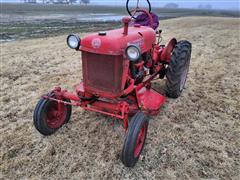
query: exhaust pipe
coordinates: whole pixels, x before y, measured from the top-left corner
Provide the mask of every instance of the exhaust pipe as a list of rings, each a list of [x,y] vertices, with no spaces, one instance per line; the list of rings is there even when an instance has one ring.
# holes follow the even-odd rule
[[[128,35],[128,29],[129,23],[131,20],[131,18],[129,17],[123,17],[122,21],[124,25],[124,29],[123,33],[124,35]]]

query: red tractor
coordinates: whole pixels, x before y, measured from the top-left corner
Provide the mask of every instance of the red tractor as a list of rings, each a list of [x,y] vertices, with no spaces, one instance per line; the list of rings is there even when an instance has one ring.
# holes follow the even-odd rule
[[[79,83],[75,93],[71,93],[58,87],[56,87],[47,94],[42,96],[35,109],[33,118],[36,129],[43,135],[50,135],[54,133],[61,127],[69,121],[71,114],[72,106],[78,106],[86,110],[99,113],[123,120],[123,126],[126,131],[126,136],[121,155],[121,159],[124,165],[128,167],[133,167],[138,160],[143,148],[147,134],[149,120],[149,116],[157,115],[161,106],[165,101],[165,97],[150,87],[153,80],[166,78],[166,94],[168,97],[175,98],[179,97],[184,88],[189,68],[191,53],[191,43],[185,40],[177,42],[175,38],[171,39],[166,45],[160,45],[161,35],[161,31],[156,30],[159,22],[157,16],[151,12],[151,6],[149,0],[147,0],[149,9],[147,10],[137,7],[132,11],[128,9],[129,0],[127,0],[127,9],[130,16],[122,18],[123,24],[123,28],[91,34],[81,39],[76,35],[69,35],[67,39],[67,43],[70,48],[81,51],[82,55],[83,82]]]

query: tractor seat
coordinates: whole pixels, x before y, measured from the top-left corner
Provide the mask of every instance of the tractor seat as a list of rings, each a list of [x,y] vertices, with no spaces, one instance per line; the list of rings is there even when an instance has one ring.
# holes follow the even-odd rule
[[[135,20],[134,24],[139,24],[143,26],[150,26],[150,20],[147,14],[143,13],[139,15],[138,15]],[[157,15],[153,13],[149,13],[152,15],[153,21],[153,29],[156,30],[158,28],[159,24],[159,19]]]

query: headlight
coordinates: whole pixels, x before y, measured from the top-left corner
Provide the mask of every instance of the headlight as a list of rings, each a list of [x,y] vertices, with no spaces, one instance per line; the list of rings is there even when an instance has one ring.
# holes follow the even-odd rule
[[[141,51],[139,47],[135,45],[129,45],[126,49],[125,54],[126,52],[127,58],[131,61],[136,61],[140,59],[141,57]]]
[[[80,42],[81,42],[80,38],[76,35],[72,35],[72,34],[67,37],[67,42],[68,46],[72,49],[78,49],[80,46]]]

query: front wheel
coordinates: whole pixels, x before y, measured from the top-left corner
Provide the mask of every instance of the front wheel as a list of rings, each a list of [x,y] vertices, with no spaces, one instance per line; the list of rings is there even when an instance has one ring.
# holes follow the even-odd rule
[[[129,125],[127,134],[125,140],[124,145],[122,150],[121,159],[123,163],[126,167],[134,167],[137,162],[142,151],[144,146],[145,140],[147,135],[148,125],[148,119],[145,114],[144,114],[140,111],[133,116]]]
[[[58,102],[43,98],[41,98],[35,108],[33,119],[35,128],[42,134],[45,135],[50,135],[56,132],[56,131],[70,120],[70,118],[72,110],[72,106],[67,104],[68,105],[66,105],[62,103],[58,104]],[[71,101],[69,100],[63,99],[64,101],[69,102]]]

